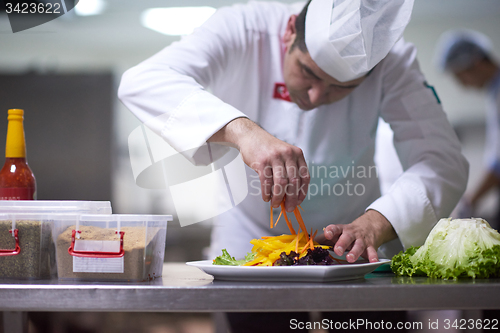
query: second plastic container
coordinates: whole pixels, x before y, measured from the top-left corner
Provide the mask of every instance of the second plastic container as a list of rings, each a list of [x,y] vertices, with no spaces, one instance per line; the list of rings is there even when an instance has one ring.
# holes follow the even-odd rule
[[[114,214],[112,215],[62,215],[55,219],[53,236],[56,247],[56,255],[58,275],[59,279],[93,280],[102,281],[110,280],[121,281],[147,281],[161,276],[165,249],[167,222],[172,220],[172,215],[140,215]]]

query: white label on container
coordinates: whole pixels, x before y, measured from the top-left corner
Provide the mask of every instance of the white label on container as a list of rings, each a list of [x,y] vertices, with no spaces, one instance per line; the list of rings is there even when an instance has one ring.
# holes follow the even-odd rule
[[[75,251],[86,252],[84,251],[93,252],[116,252],[116,253],[120,252],[120,241],[112,241],[90,240],[75,240],[75,244],[74,249]]]
[[[114,258],[102,258],[80,257],[73,257],[73,272],[78,273],[124,273],[124,257]]]

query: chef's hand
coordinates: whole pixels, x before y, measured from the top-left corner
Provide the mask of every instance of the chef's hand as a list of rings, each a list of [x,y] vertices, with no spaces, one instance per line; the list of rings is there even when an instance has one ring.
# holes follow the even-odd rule
[[[395,239],[397,235],[389,221],[381,214],[374,210],[369,210],[350,224],[328,225],[324,230],[324,234],[315,238],[319,243],[333,246],[334,252],[340,256],[347,250],[346,260],[351,263],[355,262],[360,256],[372,262],[378,262],[377,250],[379,246],[391,240]]]
[[[280,140],[274,137],[252,121],[247,118],[237,118],[230,122],[211,137],[208,141],[228,144],[239,149],[245,163],[258,173],[261,184],[262,197],[265,202],[271,201],[272,207],[278,208],[285,197],[285,209],[290,212],[306,198],[310,177],[306,162],[301,149]]]

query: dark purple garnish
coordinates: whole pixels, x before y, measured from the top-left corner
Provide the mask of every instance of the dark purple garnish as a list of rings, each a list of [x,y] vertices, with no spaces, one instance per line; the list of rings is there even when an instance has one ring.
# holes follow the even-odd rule
[[[280,253],[280,258],[274,262],[273,266],[288,266],[311,265],[332,265],[338,263],[338,261],[335,261],[330,255],[328,250],[320,247],[315,247],[314,250],[308,249],[307,254],[303,257],[297,260],[298,256],[297,252],[291,251],[288,255],[284,252]]]

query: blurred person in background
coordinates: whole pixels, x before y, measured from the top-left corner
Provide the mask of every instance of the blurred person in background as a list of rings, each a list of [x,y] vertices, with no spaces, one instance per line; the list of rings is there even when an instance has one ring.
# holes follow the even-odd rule
[[[487,94],[487,116],[486,127],[485,160],[486,170],[482,176],[478,187],[470,193],[466,194],[461,202],[460,217],[469,217],[476,213],[479,202],[492,190],[497,190],[500,186],[500,68],[498,62],[492,57],[492,43],[488,37],[478,32],[469,30],[451,30],[442,35],[439,41],[436,56],[437,64],[440,70],[451,74],[462,85],[467,88],[485,90]],[[500,208],[498,208],[495,216],[490,222],[494,228],[498,228],[500,217]]]

